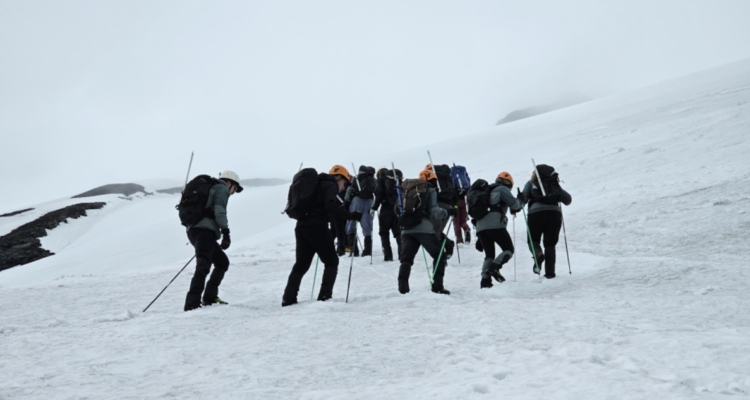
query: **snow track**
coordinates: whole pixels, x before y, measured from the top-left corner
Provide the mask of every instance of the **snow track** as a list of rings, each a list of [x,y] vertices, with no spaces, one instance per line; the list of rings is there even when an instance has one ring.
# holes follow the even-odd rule
[[[411,272],[412,293],[402,296],[396,290],[397,263],[383,263],[376,236],[374,265],[367,258],[355,259],[349,305],[344,303],[350,259],[342,257],[333,300],[323,303],[310,300],[314,263],[302,283],[298,305],[281,309],[281,295],[294,259],[293,224],[280,213],[287,188],[252,189],[230,199],[229,212],[234,242],[229,254],[232,261],[220,293],[230,304],[181,313],[191,273],[190,266],[145,314],[140,312],[192,255],[172,209],[175,198],[161,195],[106,207],[95,219],[71,221],[69,231],[51,232],[50,243],[66,243],[56,256],[0,273],[3,310],[0,314],[0,399],[70,398],[375,399],[485,399],[489,398],[602,399],[701,399],[750,394],[750,300],[746,294],[750,189],[746,155],[750,150],[750,62],[744,61],[634,92],[507,124],[487,132],[431,146],[436,162],[465,164],[473,178],[490,178],[503,169],[512,173],[520,186],[531,171],[529,156],[557,167],[574,203],[564,211],[574,273],[568,276],[563,241],[558,244],[557,279],[540,281],[531,271],[532,262],[524,247],[525,231],[522,216],[516,222],[518,281],[513,283],[513,260],[502,271],[508,281],[485,291],[478,289],[482,255],[469,246],[461,248],[462,264],[451,258],[444,281],[452,296],[431,294],[422,258],[418,256]],[[411,177],[426,163],[424,148],[396,155],[396,165]]]

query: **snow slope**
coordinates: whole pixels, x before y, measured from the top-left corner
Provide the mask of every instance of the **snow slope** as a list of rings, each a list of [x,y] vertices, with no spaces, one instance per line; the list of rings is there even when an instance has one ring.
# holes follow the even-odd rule
[[[177,198],[161,194],[127,201],[115,198],[102,210],[53,230],[44,243],[58,250],[55,256],[0,273],[0,291],[5,302],[0,317],[0,399],[62,398],[383,399],[576,398],[678,399],[709,398],[750,394],[750,302],[746,295],[750,190],[747,154],[750,149],[750,61],[743,61],[622,95],[553,112],[429,146],[436,162],[466,164],[472,177],[489,179],[507,169],[521,186],[531,171],[530,158],[556,166],[574,201],[564,212],[573,274],[568,276],[562,239],[558,247],[558,279],[540,282],[531,271],[531,260],[523,248],[524,220],[515,221],[518,248],[516,283],[511,262],[502,272],[510,280],[489,290],[478,290],[482,255],[469,246],[461,248],[461,263],[451,258],[445,279],[452,296],[432,295],[421,259],[417,258],[411,277],[412,293],[403,297],[396,290],[397,264],[384,262],[378,249],[373,260],[355,258],[349,305],[344,302],[350,259],[342,258],[333,300],[325,303],[309,301],[314,265],[302,283],[299,306],[279,308],[285,281],[294,259],[293,223],[280,213],[285,201],[285,187],[251,189],[231,198],[229,210],[234,242],[229,254],[232,262],[220,295],[232,304],[184,313],[180,311],[191,273],[183,273],[145,315],[141,311],[192,255],[172,208]],[[425,147],[391,155],[406,175],[414,176],[427,161]]]

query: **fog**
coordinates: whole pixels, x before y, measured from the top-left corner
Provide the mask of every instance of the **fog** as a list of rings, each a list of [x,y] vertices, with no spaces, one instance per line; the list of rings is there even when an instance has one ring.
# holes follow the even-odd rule
[[[334,163],[374,163],[395,152],[454,137],[461,146],[478,145],[460,142],[460,136],[490,127],[512,110],[582,97],[597,98],[750,57],[750,1],[525,1],[66,1],[0,1],[0,188],[0,213],[88,190],[98,185],[156,178],[183,180],[191,151],[195,151],[194,174],[233,169],[243,178],[264,177],[290,178],[301,162],[323,169]]]

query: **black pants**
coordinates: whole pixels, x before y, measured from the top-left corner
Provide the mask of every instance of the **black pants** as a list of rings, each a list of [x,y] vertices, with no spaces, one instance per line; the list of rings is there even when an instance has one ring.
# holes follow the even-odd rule
[[[229,265],[229,260],[227,256],[216,241],[215,233],[211,230],[202,228],[192,228],[187,233],[189,241],[195,247],[196,261],[196,268],[185,302],[185,310],[193,309],[200,306],[201,298],[201,294],[205,303],[213,303],[218,295],[218,288],[221,283]],[[215,266],[207,283],[206,278],[210,272],[212,263]]]
[[[397,242],[399,251],[401,248],[401,230],[397,215],[392,206],[384,202],[381,208],[378,219],[379,225],[379,235],[381,239],[382,247],[391,250],[389,234],[392,233]]]
[[[431,275],[434,268],[441,249],[442,243],[434,234],[424,233],[415,233],[413,234],[401,234],[402,248],[402,253],[400,261],[401,262],[398,277],[399,281],[408,281],[414,260],[421,245],[433,259],[433,266],[430,272]],[[443,281],[446,262],[445,252],[440,258],[440,262],[435,271],[433,287],[439,289],[443,288]]]
[[[342,250],[346,247],[347,241],[346,226],[347,220],[333,217],[331,219],[331,236],[336,238],[336,248]]]
[[[324,265],[324,270],[318,299],[330,297],[336,280],[339,258],[335,250],[332,237],[326,224],[316,224],[299,226],[295,227],[296,249],[296,261],[290,273],[283,297],[285,302],[293,302],[297,300],[297,296],[302,278],[309,269],[316,253]]]
[[[538,258],[542,253],[544,256],[545,277],[555,277],[556,252],[555,247],[559,239],[559,235],[562,224],[562,215],[559,211],[548,210],[533,213],[528,215],[529,230],[534,249]],[[542,243],[544,249],[543,253],[541,247]],[[531,242],[529,248],[531,249]]]
[[[477,236],[481,242],[485,253],[485,259],[494,260],[496,257],[495,244],[499,245],[502,251],[509,251],[510,253],[514,253],[514,246],[511,238],[506,228],[496,229],[484,230],[477,233]]]

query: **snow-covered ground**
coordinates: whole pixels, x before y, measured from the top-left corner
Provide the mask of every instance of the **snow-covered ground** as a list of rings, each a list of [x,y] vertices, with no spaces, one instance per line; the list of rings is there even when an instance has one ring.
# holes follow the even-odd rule
[[[556,167],[574,199],[565,216],[573,275],[568,275],[563,240],[558,246],[558,279],[542,281],[532,274],[529,253],[519,250],[515,283],[512,262],[502,271],[510,281],[489,290],[478,289],[482,255],[469,246],[461,248],[461,264],[454,256],[445,274],[450,296],[431,294],[421,258],[417,258],[411,277],[412,293],[402,296],[396,289],[397,263],[384,263],[378,248],[371,266],[368,258],[355,258],[349,305],[344,302],[350,259],[342,257],[332,302],[310,302],[314,265],[303,281],[298,306],[280,308],[281,295],[294,258],[293,222],[282,215],[287,187],[253,188],[230,198],[229,213],[234,242],[229,252],[232,264],[220,292],[231,305],[181,312],[192,265],[145,314],[141,311],[192,255],[173,209],[177,196],[159,195],[124,200],[113,196],[88,199],[109,201],[106,208],[52,230],[42,243],[57,255],[0,273],[3,304],[0,321],[0,398],[128,398],[312,399],[635,398],[713,398],[750,394],[750,300],[746,295],[750,192],[750,61],[743,61],[633,92],[553,112],[429,146],[436,163],[466,164],[472,177],[490,179],[507,169],[521,186],[531,172],[530,157]],[[408,175],[414,177],[427,161],[425,147],[373,160],[331,160],[332,164],[366,163],[384,165],[392,160]],[[0,235],[48,210],[76,202],[64,199],[42,205],[33,212],[0,219]],[[522,218],[515,221],[517,247],[522,250],[526,232]]]

